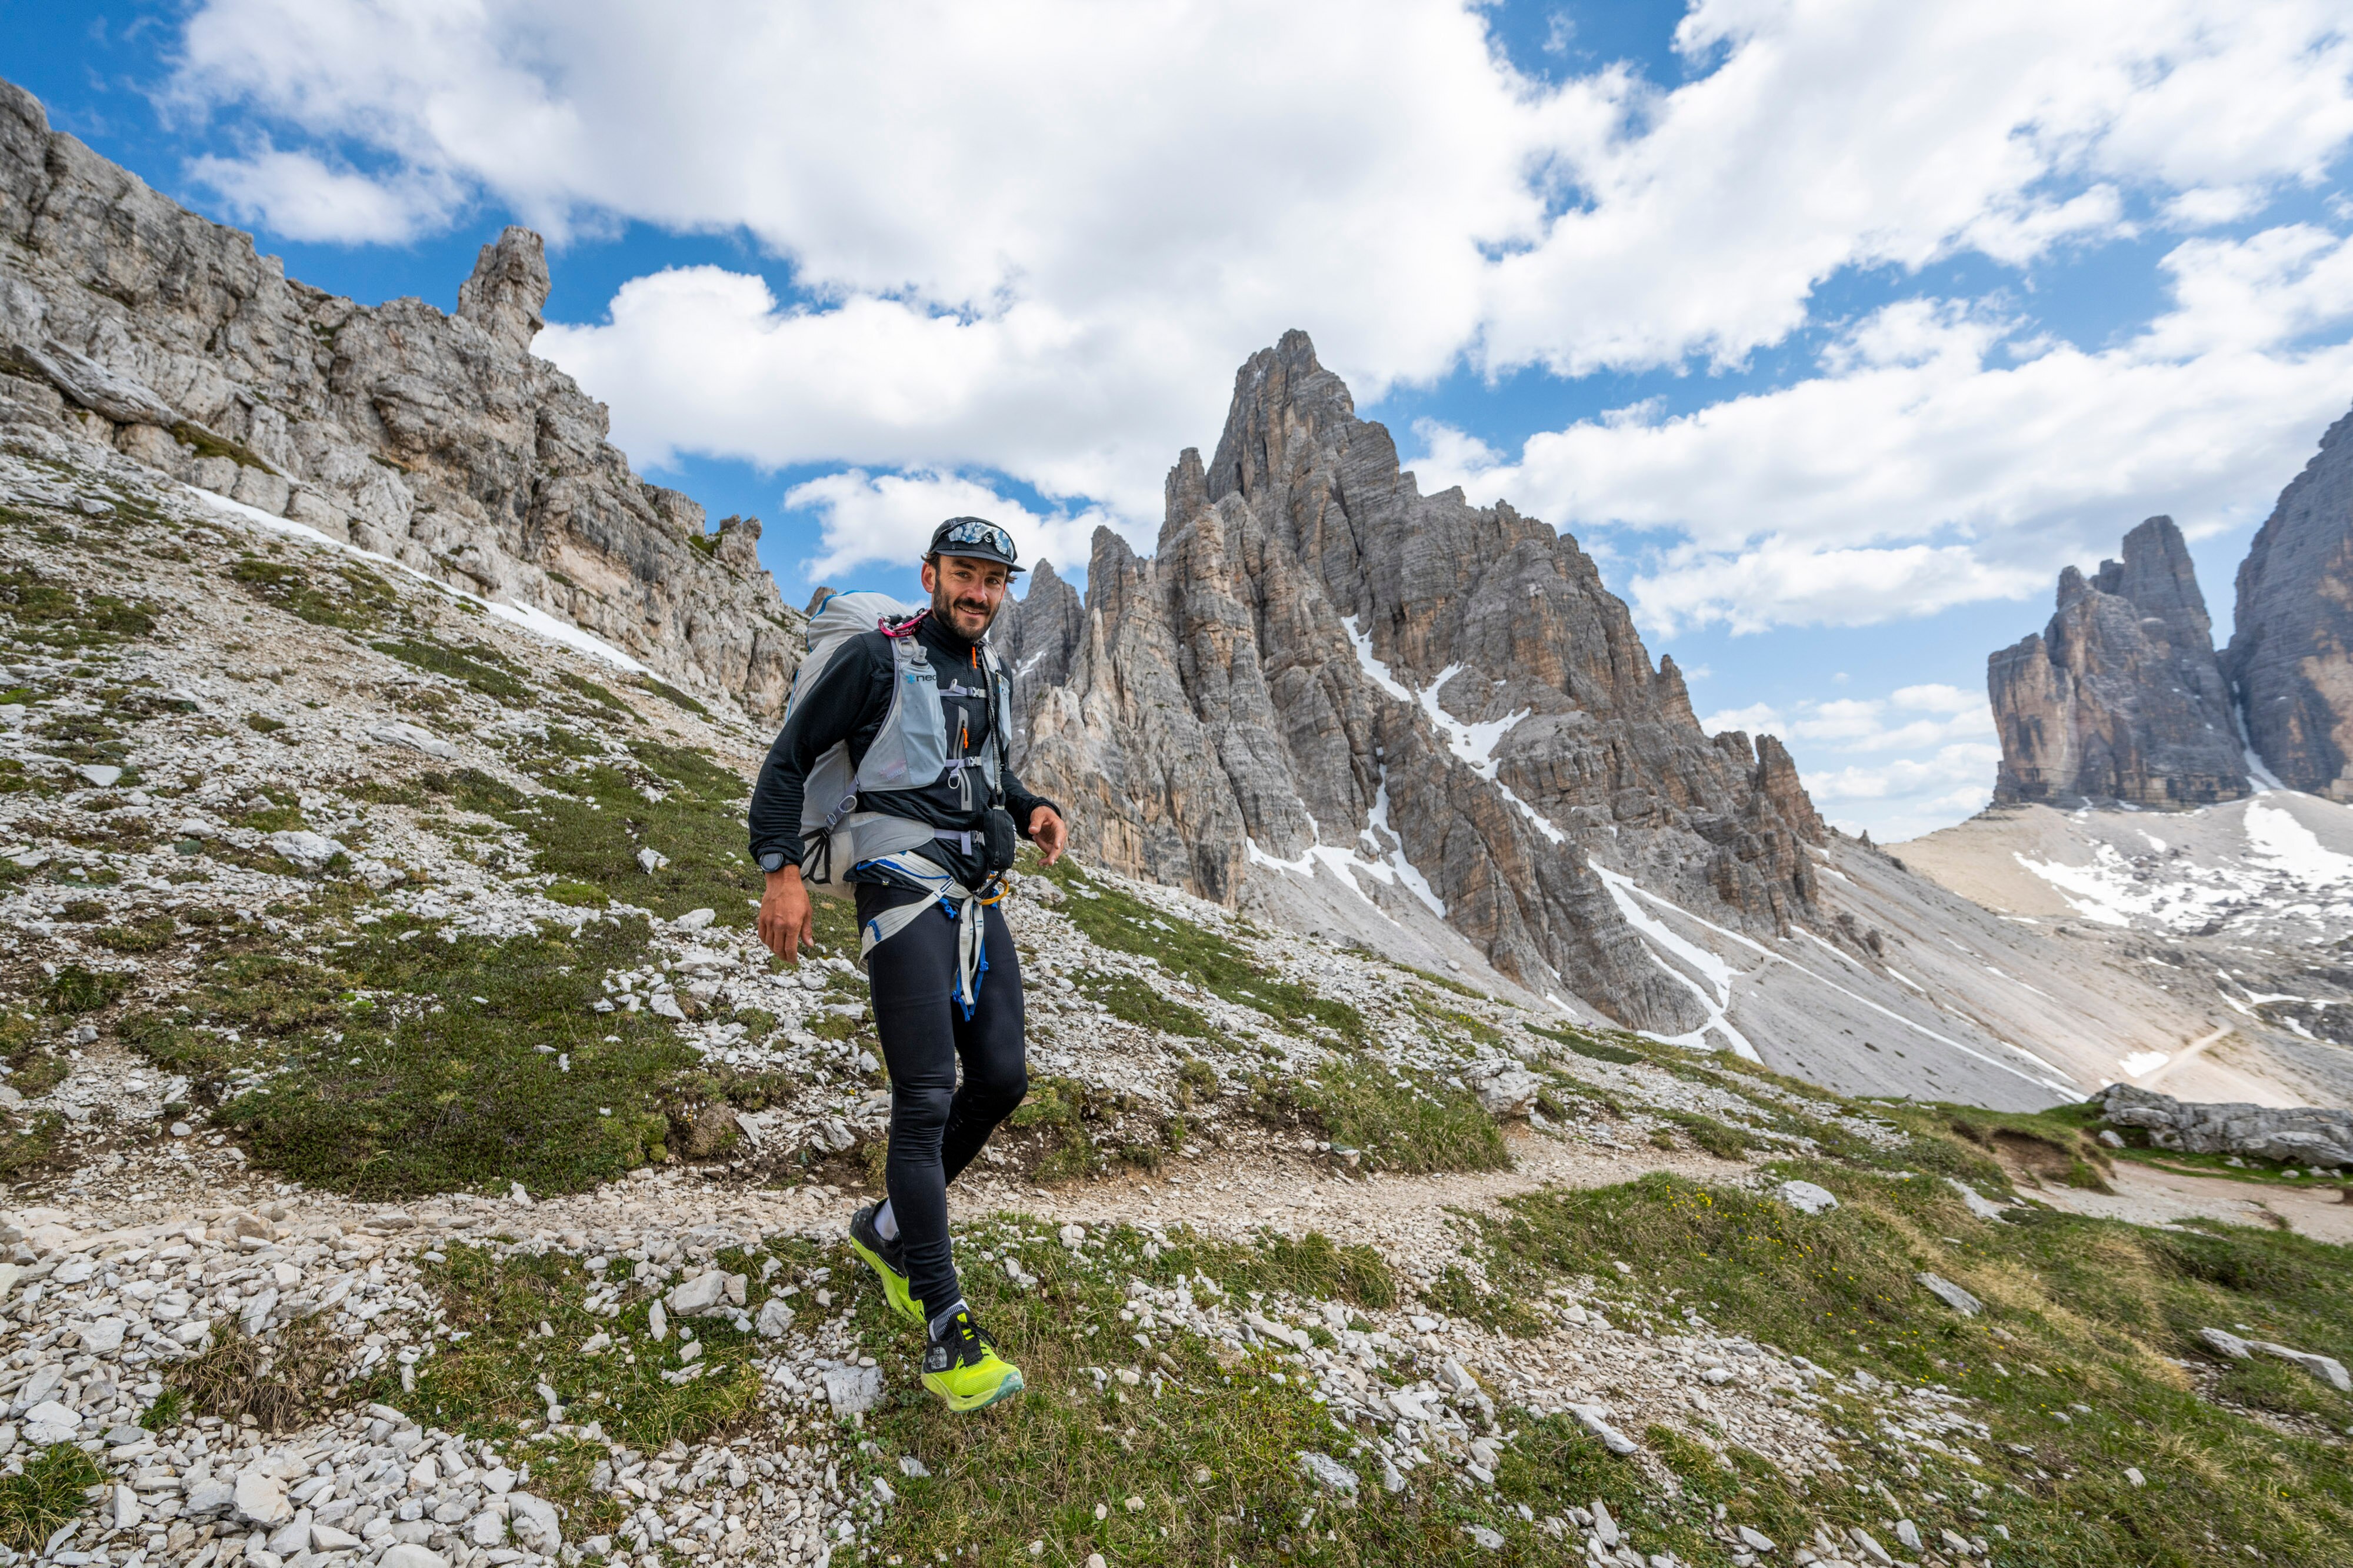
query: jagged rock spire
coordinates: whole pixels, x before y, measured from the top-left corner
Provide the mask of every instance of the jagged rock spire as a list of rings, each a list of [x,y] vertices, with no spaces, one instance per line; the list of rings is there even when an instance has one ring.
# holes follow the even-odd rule
[[[2125,536],[2122,561],[2106,560],[2090,579],[2071,564],[2059,576],[2056,611],[2044,631],[1989,657],[1989,691],[2003,751],[1994,795],[2000,802],[2108,800],[2155,805],[2190,805],[2239,797],[2250,787],[2230,692],[2212,647],[2210,622],[2181,533],[2169,517],[2150,518]]]

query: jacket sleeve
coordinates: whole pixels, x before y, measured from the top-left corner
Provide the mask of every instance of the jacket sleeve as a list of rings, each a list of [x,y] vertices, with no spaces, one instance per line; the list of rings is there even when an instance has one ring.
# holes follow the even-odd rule
[[[1018,777],[1008,769],[1006,775],[1006,798],[1007,809],[1013,818],[1019,835],[1026,838],[1032,837],[1030,830],[1030,817],[1038,806],[1048,806],[1067,822],[1067,816],[1059,805],[1048,798],[1029,793]]]
[[[875,660],[862,643],[841,652],[797,706],[769,750],[754,787],[748,810],[749,850],[754,862],[770,850],[783,853],[786,864],[798,865],[805,850],[801,832],[805,784],[810,766],[836,742],[852,737],[877,713],[871,711],[889,699],[887,665],[878,691]]]

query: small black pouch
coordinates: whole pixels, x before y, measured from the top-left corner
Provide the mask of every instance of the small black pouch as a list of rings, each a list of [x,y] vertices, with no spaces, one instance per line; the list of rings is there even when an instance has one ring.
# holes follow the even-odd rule
[[[991,877],[1013,868],[1018,852],[1018,836],[1015,823],[1010,814],[1001,808],[990,807],[984,815],[983,837],[985,841],[982,857],[984,871]]]

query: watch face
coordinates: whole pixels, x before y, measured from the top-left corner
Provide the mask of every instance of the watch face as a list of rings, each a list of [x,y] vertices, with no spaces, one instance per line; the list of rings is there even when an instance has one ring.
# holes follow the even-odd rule
[[[783,869],[786,858],[781,852],[771,851],[763,854],[759,858],[759,864],[764,871],[774,872]]]

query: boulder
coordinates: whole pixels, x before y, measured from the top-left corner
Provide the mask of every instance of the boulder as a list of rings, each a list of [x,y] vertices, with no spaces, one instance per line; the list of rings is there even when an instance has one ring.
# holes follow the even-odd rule
[[[1498,1120],[1525,1117],[1534,1107],[1544,1082],[1516,1060],[1503,1058],[1474,1063],[1461,1071],[1463,1080],[1487,1114]]]
[[[727,1298],[727,1275],[723,1271],[712,1268],[672,1287],[663,1300],[671,1313],[681,1317],[699,1317],[723,1309]]]
[[[250,1524],[272,1529],[291,1520],[295,1511],[288,1498],[287,1482],[281,1478],[265,1473],[259,1467],[252,1467],[238,1472],[234,1484],[233,1505],[238,1516]]]
[[[314,873],[322,869],[337,856],[347,856],[346,847],[337,840],[308,830],[289,830],[270,834],[267,841],[271,850],[303,871]]]
[[[2353,1393],[2353,1380],[2343,1364],[2335,1359],[2319,1353],[2297,1350],[2273,1342],[2251,1341],[2248,1344],[2252,1350],[2289,1363],[2340,1393]]]
[[[553,1503],[527,1492],[507,1493],[508,1516],[515,1537],[527,1548],[543,1556],[554,1556],[563,1543],[557,1510]]]
[[[1357,1472],[1325,1454],[1314,1451],[1300,1451],[1297,1456],[1300,1469],[1307,1479],[1324,1490],[1353,1500],[1358,1490],[1359,1479]]]
[[[1775,1190],[1775,1195],[1780,1202],[1809,1215],[1820,1214],[1839,1207],[1838,1198],[1829,1191],[1814,1184],[1799,1180],[1788,1180],[1781,1183]]]
[[[445,761],[459,761],[462,755],[456,747],[416,725],[406,721],[392,721],[372,726],[367,732],[370,738],[389,744],[397,745]]]
[[[1959,1286],[1933,1272],[1922,1271],[1915,1274],[1915,1279],[1921,1286],[1964,1317],[1974,1316],[1984,1310],[1984,1303]]]
[[[2327,1169],[2353,1165],[2353,1111],[2310,1108],[2274,1108],[2242,1102],[2187,1103],[2168,1095],[2126,1084],[2111,1084],[2093,1099],[2105,1119],[2115,1124],[2147,1129],[2155,1146],[2188,1152],[2233,1154]]]

